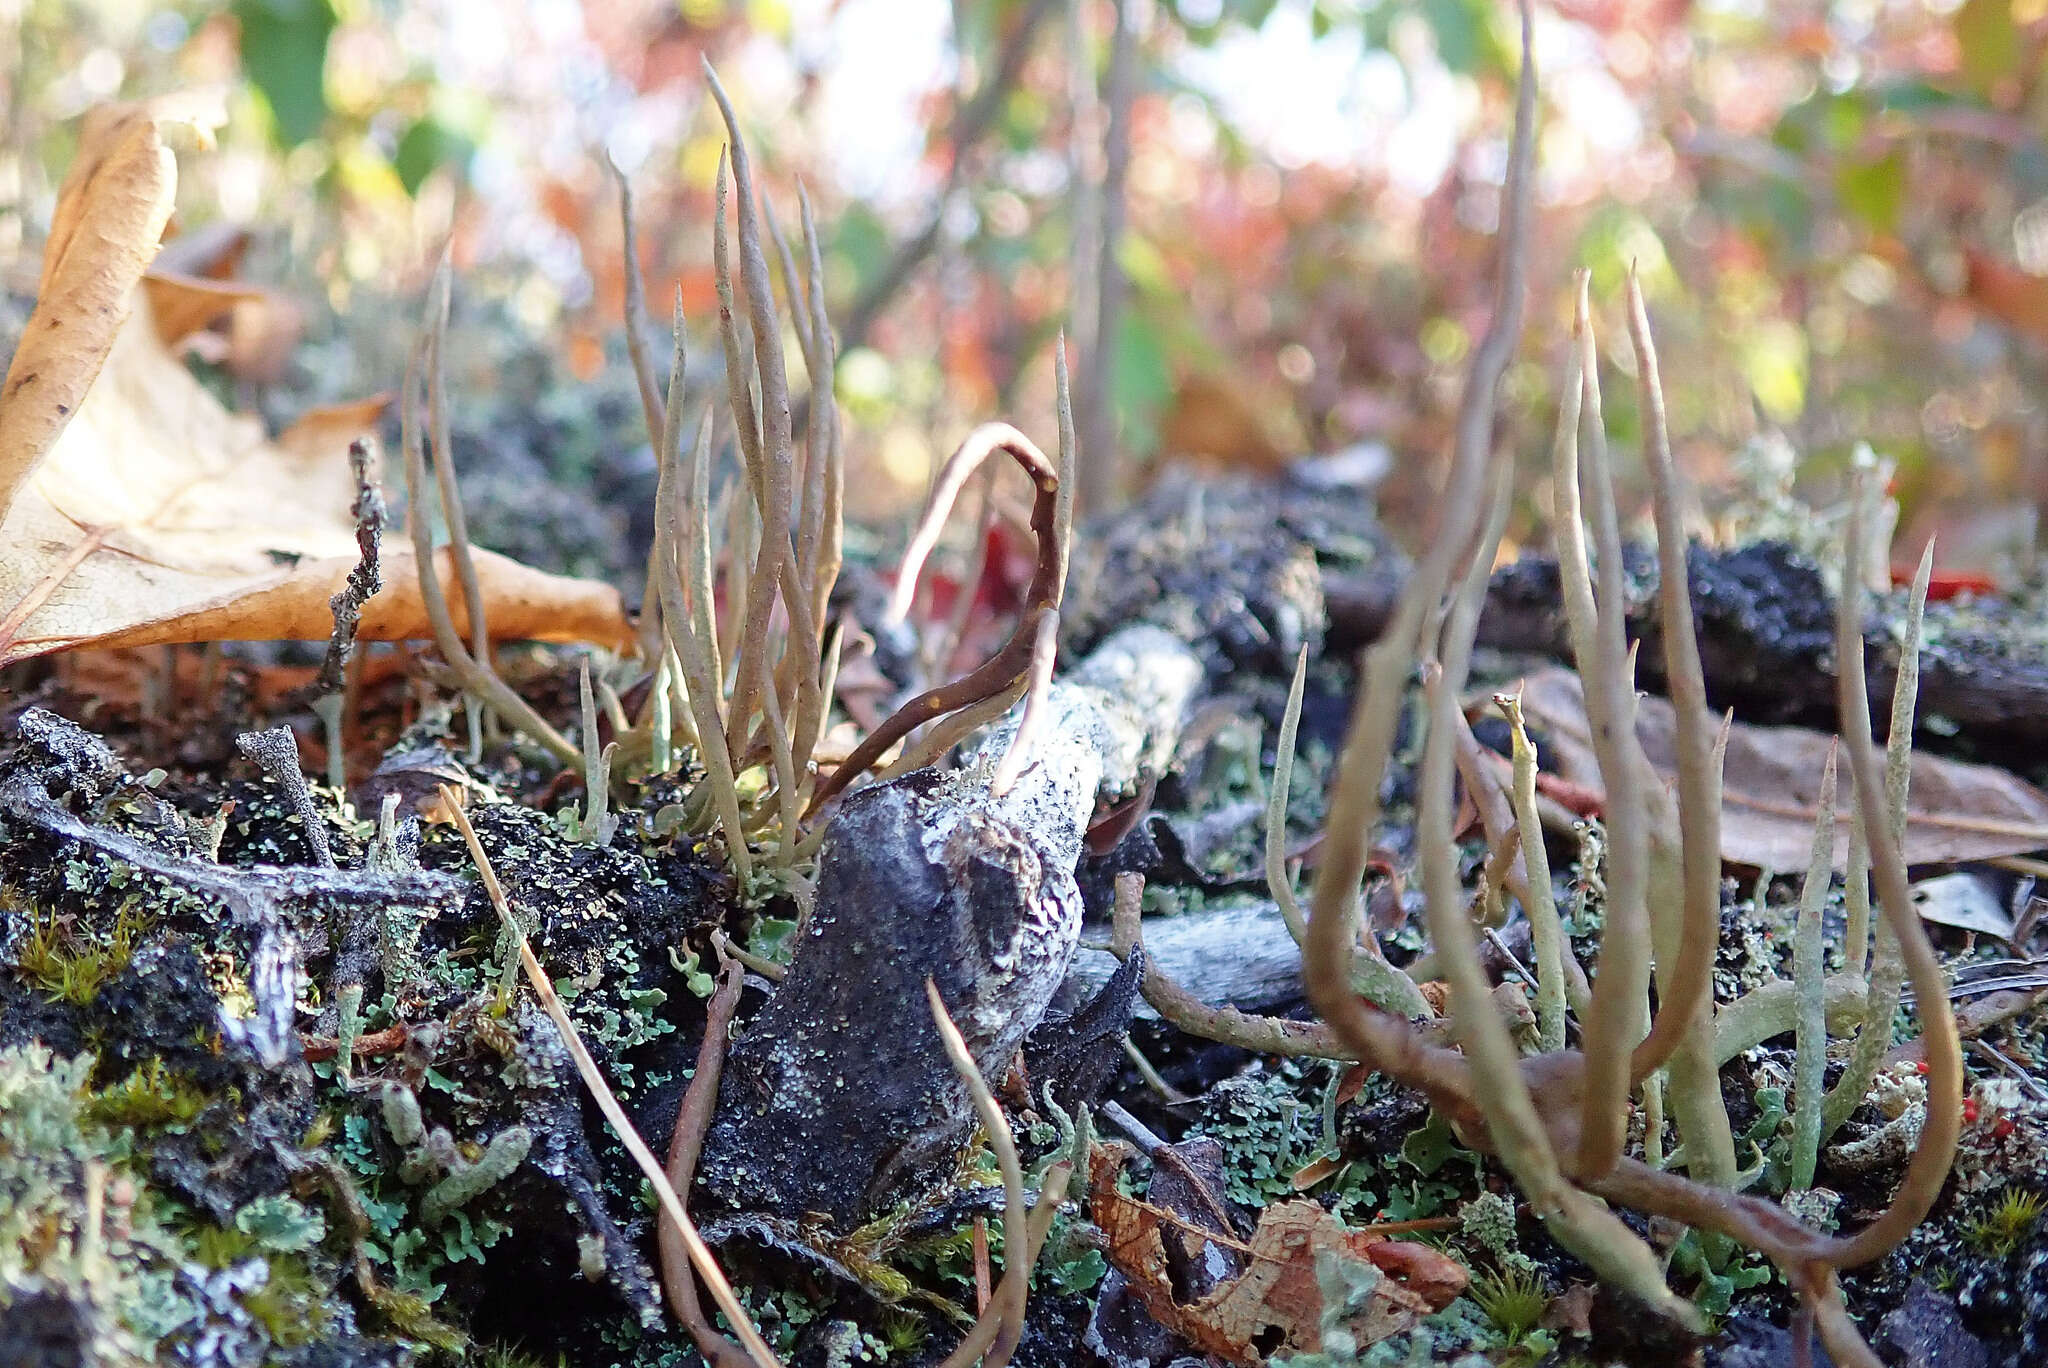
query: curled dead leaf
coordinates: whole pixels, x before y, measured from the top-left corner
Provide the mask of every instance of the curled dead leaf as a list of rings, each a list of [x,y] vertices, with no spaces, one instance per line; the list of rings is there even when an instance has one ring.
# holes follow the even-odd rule
[[[229,313],[242,303],[261,299],[264,293],[259,287],[153,269],[142,278],[159,336],[166,345],[174,347]]]
[[[373,428],[387,403],[382,397],[313,411],[272,442],[256,418],[227,411],[165,345],[228,307],[247,306],[246,291],[198,275],[143,281],[171,206],[176,171],[165,136],[175,121],[203,130],[220,122],[217,95],[210,106],[191,97],[99,111],[86,120],[80,153],[54,215],[41,292],[0,396],[0,665],[61,649],[237,639],[324,639],[333,628],[329,602],[358,560],[349,444]],[[494,637],[629,646],[635,638],[616,591],[604,584],[549,575],[479,549],[477,570]],[[365,605],[359,637],[388,640],[430,636],[411,551],[394,546],[384,549],[385,589]],[[176,316],[159,321],[159,303]]]
[[[1801,869],[1809,858],[1821,776],[1832,737],[1798,727],[1763,727],[1737,723],[1731,727],[1726,751],[1721,829],[1722,858],[1730,863],[1778,870]],[[1909,817],[1903,853],[1910,864],[1937,864],[1998,858],[2048,848],[2048,794],[2003,770],[1915,752],[1912,762]],[[1525,681],[1522,709],[1553,755],[1557,775],[1581,793],[1602,793],[1577,675],[1561,669],[1543,671]],[[1673,709],[1665,699],[1645,695],[1638,703],[1638,733],[1652,765],[1669,781],[1675,774]],[[1847,864],[1848,823],[1837,827],[1835,868]]]
[[[1321,1352],[1325,1328],[1342,1327],[1360,1349],[1413,1327],[1462,1293],[1469,1278],[1462,1265],[1427,1246],[1348,1227],[1313,1201],[1288,1201],[1264,1208],[1249,1243],[1190,1220],[1188,1216],[1119,1192],[1117,1179],[1129,1155],[1127,1147],[1111,1142],[1097,1145],[1091,1157],[1091,1217],[1106,1235],[1107,1255],[1156,1322],[1202,1350],[1235,1364],[1258,1365],[1277,1351]],[[1238,1270],[1192,1301],[1177,1297],[1169,1239],[1177,1243],[1182,1261],[1212,1249]],[[1340,1306],[1326,1303],[1326,1283],[1342,1283],[1350,1292]]]
[[[144,102],[105,106],[84,117],[78,155],[61,187],[46,246],[37,304],[0,388],[0,510],[9,506],[32,470],[44,459],[100,371],[129,312],[136,286],[155,254],[173,207],[176,173],[170,142],[182,132],[204,143],[226,121],[224,92],[213,90],[181,93]]]

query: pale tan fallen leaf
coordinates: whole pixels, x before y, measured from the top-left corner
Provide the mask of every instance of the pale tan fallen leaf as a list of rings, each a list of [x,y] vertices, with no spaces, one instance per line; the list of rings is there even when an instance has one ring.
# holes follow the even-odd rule
[[[154,319],[153,294],[180,312],[171,333],[224,302],[202,282],[141,283],[169,207],[175,174],[162,137],[166,106],[126,106],[88,119],[78,161],[55,214],[42,294],[18,348],[0,410],[0,663],[84,645],[120,646],[232,639],[324,639],[333,628],[329,604],[357,559],[349,444],[372,428],[386,404],[381,398],[316,410],[271,442],[257,419],[227,411],[167,348]],[[635,639],[616,591],[604,584],[549,575],[479,549],[476,566],[494,636],[626,647]],[[360,636],[388,640],[431,636],[410,548],[389,537],[383,550],[384,589],[364,607]],[[443,581],[455,577],[443,551]],[[457,595],[457,629],[467,632]]]
[[[173,348],[243,303],[261,299],[265,293],[259,287],[153,269],[142,278],[160,339]]]
[[[1724,861],[1782,871],[1803,868],[1810,855],[1819,784],[1831,736],[1798,727],[1760,727],[1737,723],[1731,728],[1726,755],[1721,844]],[[1916,752],[1913,758],[1905,857],[1911,864],[1936,864],[1997,858],[2048,848],[2048,794],[2003,770],[1991,766],[1967,764]],[[1553,753],[1556,772],[1568,782],[1596,793],[1603,791],[1591,746],[1578,677],[1567,670],[1546,670],[1526,680],[1522,707]],[[1650,761],[1668,781],[1675,775],[1673,711],[1667,700],[1645,695],[1638,704],[1638,732]],[[1837,827],[1836,868],[1847,864],[1847,822]]]
[[[240,225],[217,222],[168,240],[144,279],[155,311],[159,335],[176,351],[182,343],[202,360],[223,367],[236,378],[261,385],[281,381],[306,325],[305,309],[286,292],[237,280],[236,273],[253,236]]]
[[[225,121],[225,94],[217,90],[181,93],[146,102],[105,106],[84,116],[78,155],[61,187],[46,246],[36,308],[20,340],[0,392],[0,508],[8,507],[30,472],[43,459],[92,384],[132,306],[137,284],[156,253],[174,204],[176,168],[169,140],[180,131],[205,143]]]

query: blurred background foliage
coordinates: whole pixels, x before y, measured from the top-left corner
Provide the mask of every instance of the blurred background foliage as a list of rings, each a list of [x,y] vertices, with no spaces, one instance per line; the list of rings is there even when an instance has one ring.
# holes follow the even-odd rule
[[[1512,10],[1498,0],[299,0],[0,0],[0,278],[17,300],[32,292],[39,242],[84,109],[209,80],[232,86],[234,117],[218,153],[185,162],[179,227],[231,222],[255,233],[244,270],[303,299],[310,341],[285,379],[320,394],[394,387],[426,270],[450,238],[468,295],[496,302],[493,321],[559,357],[563,375],[617,384],[624,259],[607,153],[632,177],[640,208],[642,270],[655,311],[677,289],[709,352],[711,182],[722,140],[699,71],[708,55],[736,95],[774,206],[793,229],[799,179],[819,208],[833,316],[848,338],[838,382],[852,440],[854,512],[889,519],[922,492],[931,466],[973,422],[1000,414],[1050,438],[1050,338],[1070,329],[1090,459],[1126,493],[1172,462],[1265,469],[1305,452],[1385,453],[1395,516],[1413,516],[1445,445],[1465,353],[1486,322],[1515,54]],[[1947,565],[2030,572],[2039,510],[2048,499],[2048,87],[2048,0],[1560,0],[1537,15],[1544,106],[1530,332],[1509,381],[1515,441],[1540,451],[1565,335],[1570,270],[1589,267],[1613,367],[1609,415],[1624,448],[1636,431],[1618,294],[1629,262],[1642,269],[1663,344],[1674,425],[1703,484],[1703,517],[1733,527],[1791,479],[1823,506],[1855,441],[1896,460],[1905,520],[1899,560],[1939,529]],[[1549,491],[1532,480],[1518,526],[1534,527]]]

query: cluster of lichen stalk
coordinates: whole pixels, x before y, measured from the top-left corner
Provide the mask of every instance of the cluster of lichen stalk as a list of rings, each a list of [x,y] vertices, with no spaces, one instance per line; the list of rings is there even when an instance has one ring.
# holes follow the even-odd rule
[[[685,320],[675,304],[672,362],[665,395],[646,350],[631,195],[619,176],[627,276],[627,340],[660,474],[638,643],[655,676],[640,716],[629,723],[618,695],[598,680],[618,738],[600,748],[597,700],[587,663],[581,674],[581,746],[554,729],[497,674],[459,497],[446,415],[443,356],[452,276],[445,256],[430,288],[426,321],[409,363],[401,411],[409,519],[423,600],[440,652],[467,699],[473,752],[481,743],[482,719],[495,714],[583,773],[587,802],[570,827],[579,839],[608,842],[618,825],[608,810],[612,764],[621,759],[653,776],[671,773],[689,744],[703,777],[681,808],[657,815],[656,826],[718,831],[743,885],[756,871],[756,844],[773,828],[770,856],[783,887],[806,900],[804,869],[824,834],[804,822],[862,773],[887,760],[884,777],[928,764],[1024,698],[1026,711],[993,781],[1000,792],[1023,764],[1052,670],[1073,513],[1075,442],[1063,343],[1055,352],[1059,438],[1056,460],[1009,424],[987,423],[968,436],[939,472],[899,574],[891,617],[906,617],[921,568],[966,481],[994,455],[1008,455],[1032,480],[1036,567],[1010,640],[980,667],[913,697],[822,777],[811,760],[829,719],[842,633],[826,626],[842,559],[843,457],[833,386],[837,347],[825,309],[821,255],[809,200],[800,192],[805,274],[755,186],[731,102],[707,64],[706,78],[727,126],[739,269],[727,228],[727,156],[720,156],[713,256],[731,433],[744,469],[738,489],[709,493],[715,405],[707,396],[685,451]],[[569,1044],[587,1084],[664,1202],[663,1280],[672,1306],[707,1358],[722,1364],[775,1364],[697,1235],[684,1202],[710,1111],[739,980],[728,962],[665,1171],[631,1129],[557,1003],[459,807],[449,794],[444,809],[467,839],[518,959]],[[1053,1165],[1041,1190],[1041,1214],[1026,1218],[1016,1152],[1005,1121],[934,994],[932,1011],[1005,1173],[1008,1217],[1035,1254],[1074,1160]],[[947,1362],[1001,1365],[1021,1338],[1029,1256],[1008,1261],[999,1295]],[[775,251],[810,385],[803,459],[798,459],[788,372],[763,243],[763,224]],[[431,509],[438,500],[470,637],[462,639],[435,561]],[[695,1296],[701,1276],[742,1343],[736,1347],[709,1324]],[[744,953],[719,939],[720,962]],[[435,481],[427,483],[427,443],[432,442]],[[938,634],[957,642],[958,624]]]
[[[1927,1214],[1953,1161],[1961,1113],[1961,1053],[1940,965],[1910,899],[1900,845],[1911,708],[1907,670],[1894,719],[1888,787],[1872,737],[1864,671],[1860,574],[1871,498],[1861,471],[1852,496],[1838,613],[1839,723],[1882,922],[1863,1025],[1847,1077],[1824,1101],[1817,1082],[1825,1045],[1817,918],[1833,845],[1831,828],[1815,843],[1797,957],[1798,1081],[1795,1170],[1809,1179],[1819,1138],[1859,1102],[1886,1043],[1902,977],[1917,995],[1927,1063],[1925,1124],[1894,1201],[1858,1234],[1838,1238],[1809,1229],[1776,1204],[1736,1192],[1736,1158],[1721,1094],[1712,972],[1722,908],[1718,723],[1707,706],[1688,589],[1680,494],[1646,309],[1632,276],[1627,301],[1657,533],[1665,675],[1678,720],[1676,792],[1668,791],[1635,740],[1634,654],[1625,636],[1622,552],[1585,276],[1581,275],[1553,454],[1557,546],[1569,626],[1606,797],[1605,923],[1589,992],[1578,1002],[1582,1049],[1562,1049],[1561,1012],[1573,986],[1548,889],[1526,742],[1514,794],[1546,1049],[1521,1057],[1491,997],[1456,870],[1453,796],[1463,718],[1459,703],[1513,469],[1492,443],[1496,388],[1520,332],[1535,90],[1524,0],[1522,73],[1501,238],[1502,260],[1495,320],[1474,354],[1434,540],[1416,565],[1387,631],[1370,651],[1330,795],[1327,832],[1304,939],[1307,992],[1346,1053],[1425,1093],[1469,1143],[1498,1155],[1554,1235],[1607,1281],[1690,1325],[1699,1314],[1665,1285],[1660,1259],[1607,1204],[1663,1215],[1762,1251],[1779,1266],[1838,1364],[1877,1364],[1845,1310],[1834,1274],[1888,1252]],[[1369,1004],[1356,989],[1360,889],[1403,701],[1419,676],[1427,719],[1416,815],[1417,850],[1436,967],[1450,985],[1452,1048],[1432,1042],[1399,1013]],[[1850,961],[1861,965],[1868,922],[1860,849],[1850,867]],[[1658,1153],[1665,1106],[1684,1146],[1684,1176]],[[1627,1153],[1631,1095],[1644,1097],[1646,1156]],[[1648,1007],[1654,967],[1658,1010]]]
[[[1145,986],[1153,1007],[1182,1028],[1263,1051],[1360,1060],[1425,1094],[1469,1144],[1499,1156],[1555,1237],[1610,1283],[1693,1328],[1699,1313],[1666,1285],[1661,1260],[1608,1205],[1662,1215],[1761,1251],[1779,1266],[1838,1364],[1877,1365],[1843,1305],[1835,1272],[1880,1258],[1925,1217],[1947,1177],[1960,1128],[1962,1077],[1958,1033],[1939,962],[1910,899],[1902,853],[1925,558],[1913,590],[1884,764],[1873,745],[1864,667],[1860,571],[1875,490],[1860,464],[1850,502],[1836,640],[1841,734],[1856,798],[1848,864],[1844,979],[1824,980],[1820,918],[1832,871],[1834,765],[1829,765],[1800,907],[1792,981],[1773,981],[1718,1009],[1710,991],[1721,907],[1719,728],[1708,710],[1689,597],[1680,494],[1647,314],[1633,275],[1626,293],[1657,534],[1665,673],[1678,720],[1676,792],[1668,790],[1635,737],[1634,651],[1625,634],[1622,544],[1602,412],[1587,278],[1580,274],[1552,459],[1557,549],[1571,638],[1605,795],[1604,929],[1590,987],[1567,942],[1552,898],[1530,746],[1515,697],[1500,697],[1514,736],[1513,784],[1504,796],[1482,765],[1460,704],[1487,579],[1504,525],[1513,463],[1492,446],[1496,391],[1521,329],[1535,92],[1528,4],[1522,6],[1523,65],[1508,180],[1495,318],[1473,357],[1436,533],[1416,565],[1386,632],[1366,656],[1353,717],[1332,782],[1322,856],[1308,918],[1296,904],[1281,838],[1302,676],[1289,697],[1269,815],[1267,880],[1303,947],[1307,991],[1324,1024],[1283,1021],[1206,1008],[1153,968]],[[1820,1145],[1863,1099],[1889,1046],[1892,1016],[1909,981],[1921,1013],[1927,1094],[1918,1143],[1891,1204],[1857,1234],[1840,1238],[1811,1230],[1775,1203],[1742,1194],[1718,1070],[1735,1052],[1789,1029],[1797,1041],[1790,1171],[1793,1187],[1810,1186]],[[1450,984],[1450,1047],[1412,1021],[1430,1013],[1413,983],[1360,934],[1359,899],[1401,711],[1419,678],[1427,723],[1414,823],[1435,971]],[[1457,876],[1453,780],[1462,771],[1491,841],[1478,907],[1493,905],[1505,884],[1531,921],[1539,1052],[1520,1056],[1477,955],[1477,928]],[[1828,1008],[1838,1001],[1860,1026],[1842,1078],[1823,1089]],[[1137,943],[1136,897],[1119,897],[1117,948]],[[1632,1096],[1641,1096],[1642,1158],[1627,1152]],[[1582,1048],[1564,1049],[1567,1012],[1577,1012]],[[1661,1153],[1667,1107],[1683,1152]],[[1872,928],[1871,880],[1884,918]]]
[[[1605,795],[1605,925],[1591,981],[1574,959],[1552,899],[1530,748],[1515,698],[1502,697],[1516,745],[1510,791],[1476,794],[1493,842],[1483,905],[1513,891],[1531,921],[1540,1051],[1519,1055],[1480,965],[1453,841],[1455,776],[1485,787],[1459,701],[1514,471],[1493,446],[1496,391],[1521,331],[1535,101],[1529,6],[1524,0],[1522,69],[1505,205],[1496,316],[1473,356],[1436,534],[1415,567],[1384,636],[1366,655],[1357,704],[1332,784],[1323,857],[1307,916],[1297,904],[1280,845],[1301,677],[1283,725],[1269,829],[1268,880],[1303,948],[1307,990],[1325,1025],[1206,1010],[1153,969],[1145,993],[1177,1025],[1264,1051],[1358,1059],[1427,1095],[1470,1144],[1498,1155],[1556,1237],[1607,1281],[1690,1326],[1699,1314],[1666,1286],[1661,1261],[1608,1204],[1659,1214],[1762,1251],[1779,1265],[1838,1364],[1876,1364],[1845,1310],[1834,1273],[1883,1255],[1924,1217],[1951,1165],[1961,1113],[1961,1055],[1940,966],[1909,898],[1901,852],[1917,640],[1906,641],[1883,767],[1870,738],[1859,584],[1871,494],[1861,473],[1852,498],[1838,615],[1841,726],[1855,801],[1847,881],[1849,974],[1871,969],[1849,1066],[1833,1091],[1822,1089],[1827,1003],[1846,994],[1823,977],[1819,921],[1834,851],[1831,763],[1799,914],[1794,976],[1717,1009],[1710,990],[1721,903],[1719,742],[1706,699],[1688,595],[1680,496],[1646,312],[1632,277],[1627,296],[1657,533],[1665,673],[1678,718],[1677,785],[1669,792],[1635,739],[1634,652],[1625,635],[1621,541],[1585,276],[1580,276],[1552,460],[1564,601]],[[670,770],[678,739],[693,741],[705,777],[683,818],[721,830],[737,873],[752,872],[751,838],[776,825],[775,862],[786,872],[814,849],[803,818],[917,728],[933,724],[897,765],[925,763],[1049,676],[1071,517],[1073,444],[1063,356],[1058,464],[1010,428],[980,430],[943,470],[899,588],[899,614],[931,538],[971,471],[991,454],[1007,451],[1034,481],[1039,563],[1017,631],[984,667],[911,700],[822,783],[807,762],[827,722],[839,644],[825,623],[839,566],[843,471],[818,244],[808,202],[801,205],[807,279],[756,194],[730,102],[711,80],[730,133],[740,264],[735,288],[721,161],[714,255],[730,414],[745,473],[739,495],[710,498],[711,404],[684,453],[682,316],[665,398],[640,341],[637,273],[629,270],[628,335],[661,470],[641,643],[657,677],[639,725],[624,735],[657,774]],[[1810,1184],[1819,1147],[1862,1099],[1881,1060],[1904,983],[1918,1000],[1928,1064],[1925,1124],[1894,1202],[1853,1237],[1815,1233],[1774,1203],[1743,1195],[1717,1070],[1735,1050],[1787,1028],[1796,1035],[1792,1180]],[[584,763],[591,796],[582,829],[603,832],[610,750],[599,752],[587,678],[582,748],[571,745],[497,677],[455,496],[439,374],[449,280],[443,264],[413,371],[427,375],[428,425],[472,641],[460,639],[435,569],[427,516],[411,517],[424,598],[440,651],[469,693],[566,761]],[[1415,821],[1435,970],[1449,983],[1451,1048],[1412,1024],[1430,1011],[1416,983],[1360,935],[1359,896],[1399,717],[1418,678],[1428,718]],[[798,463],[787,372],[760,228],[767,222],[811,383],[804,461]],[[1026,1258],[955,1360],[1017,1343]],[[427,491],[415,390],[408,382],[404,411],[406,475],[416,511]],[[1014,1189],[1015,1160],[1001,1116],[971,1067],[963,1070]],[[1118,896],[1118,947],[1136,941],[1135,888]],[[1642,1158],[1627,1152],[1632,1097],[1642,1098]],[[723,527],[725,612],[712,592]],[[1684,1154],[1661,1152],[1667,1108]],[[750,807],[740,781],[752,769],[767,775]],[[1567,1013],[1577,1014],[1582,1046],[1565,1049]],[[1867,869],[1884,916],[1873,929]]]

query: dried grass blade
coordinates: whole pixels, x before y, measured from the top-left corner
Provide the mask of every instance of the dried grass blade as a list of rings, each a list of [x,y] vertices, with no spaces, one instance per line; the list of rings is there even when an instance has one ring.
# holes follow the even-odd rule
[[[979,1360],[987,1368],[1003,1368],[1018,1343],[1024,1328],[1030,1266],[1029,1224],[1025,1206],[1022,1170],[1008,1124],[950,1016],[934,982],[927,977],[925,987],[934,1022],[948,1058],[970,1096],[1001,1171],[1005,1190],[1005,1233],[1009,1250],[997,1295],[985,1313],[958,1347],[944,1360],[941,1368],[963,1368]]]
[[[514,940],[523,969],[544,1010],[559,1031],[577,1069],[607,1121],[652,1186],[663,1211],[686,1246],[690,1260],[758,1368],[779,1368],[778,1360],[759,1335],[699,1233],[661,1165],[643,1141],[605,1081],[513,915],[489,861],[456,795],[444,785],[440,790],[442,810],[460,831],[506,933]]]

